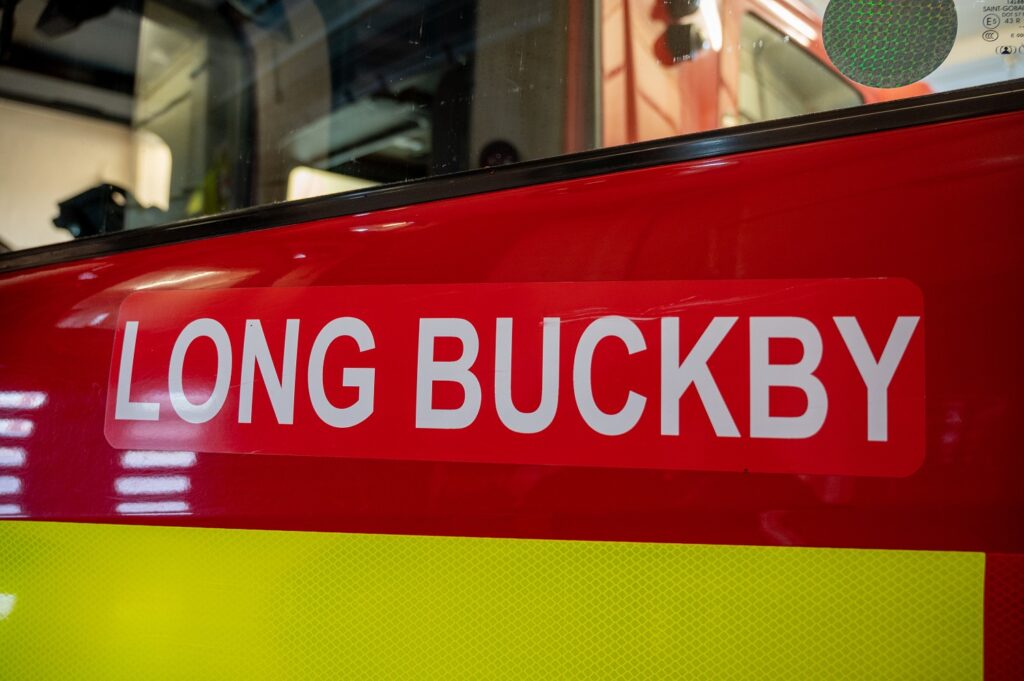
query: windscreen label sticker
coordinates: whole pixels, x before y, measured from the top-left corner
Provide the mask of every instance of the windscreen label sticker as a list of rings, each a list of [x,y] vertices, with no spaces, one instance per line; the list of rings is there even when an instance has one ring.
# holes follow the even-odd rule
[[[995,3],[985,3],[981,8],[981,24],[977,27],[983,40],[993,45],[997,55],[1007,58],[1011,58],[1019,55],[1024,56],[1024,0],[1012,0],[1011,2]]]
[[[105,435],[115,448],[359,458],[900,477],[914,473],[924,459],[924,333],[922,296],[916,285],[901,279],[839,279],[405,285],[134,292],[122,304],[114,340],[105,417]]]

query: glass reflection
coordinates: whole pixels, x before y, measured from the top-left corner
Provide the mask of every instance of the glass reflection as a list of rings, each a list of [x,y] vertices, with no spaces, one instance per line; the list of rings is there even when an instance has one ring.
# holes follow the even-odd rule
[[[125,452],[122,456],[122,467],[130,469],[188,468],[196,464],[196,453],[188,451],[139,451],[133,450]]]
[[[189,488],[190,482],[188,476],[133,476],[131,477],[121,477],[115,480],[115,490],[121,495],[145,495],[178,494],[186,492]]]
[[[118,504],[116,508],[118,514],[127,515],[175,515],[186,514],[191,510],[187,502],[178,500],[172,500],[170,501],[140,502],[126,502]]]
[[[189,492],[191,485],[190,476],[182,474],[168,474],[192,468],[197,462],[197,453],[193,451],[168,451],[131,450],[121,453],[121,467],[133,474],[120,476],[113,482],[117,495],[134,497],[133,501],[124,501],[116,504],[116,513],[123,515],[182,515],[191,513],[190,504],[179,496]],[[146,473],[154,470],[154,474]]]
[[[24,486],[23,479],[18,475],[6,474],[25,466],[27,459],[27,450],[21,446],[14,446],[0,441],[0,518],[22,517],[26,516],[21,496]],[[40,409],[47,401],[47,393],[40,391],[10,390],[0,390],[0,410],[15,412]],[[35,428],[34,421],[22,418],[0,418],[0,438],[22,440],[31,436]]]
[[[18,447],[0,447],[0,467],[5,468],[18,468],[24,465],[27,458],[27,454],[24,448]]]
[[[14,495],[20,493],[22,488],[22,483],[20,478],[15,476],[5,475],[0,477],[0,495]]]
[[[26,419],[0,419],[0,437],[17,438],[26,438],[30,436],[34,430],[34,423]]]
[[[16,601],[16,597],[14,594],[0,593],[0,620],[6,619],[12,612]]]
[[[6,518],[15,517],[22,517],[24,514],[21,505],[8,503],[0,503],[0,517]]]
[[[45,404],[47,395],[43,392],[39,391],[0,391],[0,409],[22,409],[27,410],[36,409]]]

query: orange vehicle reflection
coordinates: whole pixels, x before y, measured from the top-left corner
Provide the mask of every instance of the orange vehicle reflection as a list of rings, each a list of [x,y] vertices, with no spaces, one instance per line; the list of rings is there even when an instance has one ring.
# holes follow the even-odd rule
[[[717,1],[603,0],[600,27],[600,47],[602,55],[602,146],[612,146],[704,131],[756,121],[928,94],[932,90],[924,83],[888,90],[865,87],[846,79],[831,66],[822,41],[820,17],[802,2],[783,0],[725,0]]]

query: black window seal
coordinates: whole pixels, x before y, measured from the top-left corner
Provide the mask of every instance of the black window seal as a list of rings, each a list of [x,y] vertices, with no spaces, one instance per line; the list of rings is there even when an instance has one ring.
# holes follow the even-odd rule
[[[566,155],[494,168],[479,169],[327,196],[242,209],[209,216],[0,254],[0,274],[147,248],[350,215],[553,182],[860,135],[1016,111],[1024,109],[1024,78],[978,87],[765,122]]]

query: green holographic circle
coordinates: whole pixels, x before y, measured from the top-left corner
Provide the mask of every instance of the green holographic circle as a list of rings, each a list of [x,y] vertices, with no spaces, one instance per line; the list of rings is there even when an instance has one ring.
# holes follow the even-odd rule
[[[935,71],[951,52],[957,33],[957,14],[953,0],[830,0],[823,19],[823,41],[828,56],[840,72],[857,83],[878,88],[897,88],[919,81]]]

